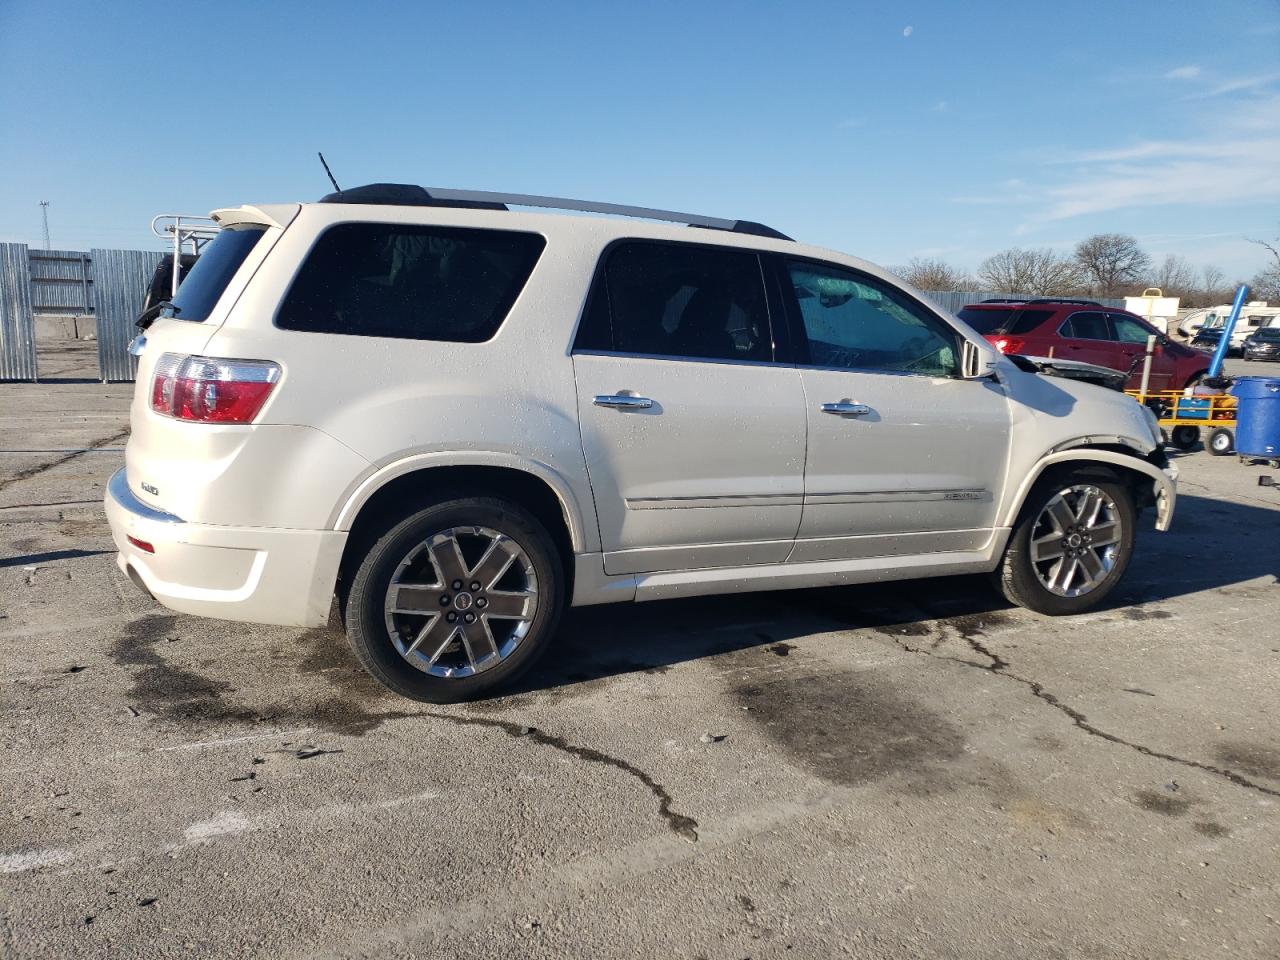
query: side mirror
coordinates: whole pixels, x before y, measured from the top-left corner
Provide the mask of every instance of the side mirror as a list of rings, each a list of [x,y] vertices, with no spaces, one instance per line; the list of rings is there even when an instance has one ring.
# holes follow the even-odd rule
[[[961,367],[960,375],[962,379],[982,379],[990,377],[992,373],[988,368],[986,357],[982,351],[973,343],[966,338],[962,340]]]

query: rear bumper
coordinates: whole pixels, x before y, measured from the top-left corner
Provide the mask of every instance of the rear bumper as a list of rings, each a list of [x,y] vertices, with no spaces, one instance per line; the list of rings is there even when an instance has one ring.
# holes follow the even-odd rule
[[[124,468],[119,470],[108,483],[104,506],[118,552],[117,564],[166,607],[182,613],[240,621],[296,626],[321,626],[326,624],[347,533],[342,531],[317,531],[193,524],[142,503],[129,489]],[[131,542],[130,538],[152,546],[152,553]]]

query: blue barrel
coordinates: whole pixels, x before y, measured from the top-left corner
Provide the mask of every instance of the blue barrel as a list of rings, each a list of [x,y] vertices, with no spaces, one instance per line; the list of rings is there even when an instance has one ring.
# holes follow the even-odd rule
[[[1237,423],[1235,438],[1235,447],[1238,454],[1245,457],[1280,458],[1280,378],[1258,377],[1241,377],[1236,380],[1231,392],[1238,398]]]

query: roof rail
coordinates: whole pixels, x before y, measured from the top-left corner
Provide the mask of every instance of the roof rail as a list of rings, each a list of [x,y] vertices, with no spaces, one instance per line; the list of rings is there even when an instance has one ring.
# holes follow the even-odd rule
[[[991,298],[982,300],[981,303],[1006,303],[1029,304],[1061,303],[1082,305],[1101,306],[1097,301],[1085,299],[1062,297],[1039,297],[1030,299],[1018,298]]]
[[[526,206],[630,217],[679,223],[693,226],[785,240],[792,238],[770,227],[753,221],[718,218],[658,209],[544,196],[417,186],[406,184],[371,184],[329,194],[321,198],[320,203],[360,203],[390,205],[439,206],[497,210],[505,210],[512,206]]]

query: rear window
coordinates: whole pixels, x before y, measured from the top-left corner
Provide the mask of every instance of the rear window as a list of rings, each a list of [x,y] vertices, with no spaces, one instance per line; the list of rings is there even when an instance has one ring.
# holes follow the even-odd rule
[[[978,308],[965,308],[957,315],[976,331],[983,335],[999,333],[1025,333],[1031,331],[1050,318],[1053,314],[1053,310],[1005,308],[992,309]]]
[[[480,343],[491,338],[497,331],[529,277],[546,243],[540,235],[507,231],[350,222],[331,227],[321,235],[294,280],[276,317],[278,328],[359,336]]]
[[[204,248],[199,258],[182,280],[172,303],[172,315],[182,320],[201,322],[207,319],[230,281],[267,229],[264,225],[239,225],[222,229]]]

